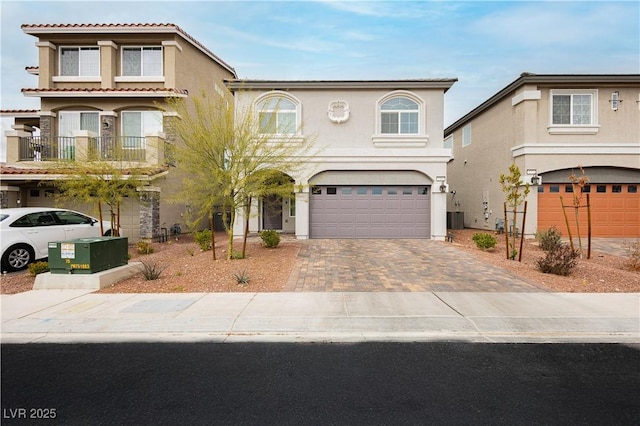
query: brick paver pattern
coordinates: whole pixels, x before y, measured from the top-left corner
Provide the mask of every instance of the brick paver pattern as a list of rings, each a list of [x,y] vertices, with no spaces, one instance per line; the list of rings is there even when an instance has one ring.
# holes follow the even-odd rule
[[[341,240],[319,239],[304,242],[284,291],[303,292],[408,292],[416,291],[465,292],[540,292],[546,290],[503,269],[486,264],[467,253],[441,241],[413,239],[391,240]]]

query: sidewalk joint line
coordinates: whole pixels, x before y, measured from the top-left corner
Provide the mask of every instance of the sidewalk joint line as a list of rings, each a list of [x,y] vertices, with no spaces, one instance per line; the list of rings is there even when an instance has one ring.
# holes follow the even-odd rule
[[[225,338],[223,339],[223,343],[226,343],[227,339],[232,335],[234,334],[234,329],[236,324],[240,317],[247,308],[253,301],[256,297],[258,293],[253,293],[252,297],[251,298],[236,316],[233,321],[232,325],[227,333],[225,333]]]

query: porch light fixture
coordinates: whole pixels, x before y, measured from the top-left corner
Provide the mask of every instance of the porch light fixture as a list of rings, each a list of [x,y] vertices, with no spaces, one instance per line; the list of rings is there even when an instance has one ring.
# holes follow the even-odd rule
[[[531,184],[534,185],[534,186],[539,184],[540,179],[538,175],[537,174],[531,177]]]
[[[622,101],[619,95],[619,91],[616,91],[611,93],[611,98],[609,101],[611,105],[611,109],[614,111],[618,111],[619,105]]]
[[[441,193],[443,193],[447,192],[447,187],[445,183],[442,183],[439,188]]]

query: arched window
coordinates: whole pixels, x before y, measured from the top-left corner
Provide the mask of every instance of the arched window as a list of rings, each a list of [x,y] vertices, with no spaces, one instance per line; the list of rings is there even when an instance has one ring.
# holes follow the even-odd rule
[[[270,96],[267,98],[259,101],[257,105],[259,130],[262,134],[285,135],[294,135],[297,131],[297,126],[298,107],[292,100],[283,96]]]
[[[419,134],[419,105],[414,101],[406,97],[399,96],[388,99],[380,105],[380,134]]]

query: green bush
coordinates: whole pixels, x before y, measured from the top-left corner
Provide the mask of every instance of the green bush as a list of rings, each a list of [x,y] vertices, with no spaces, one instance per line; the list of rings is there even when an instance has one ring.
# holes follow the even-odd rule
[[[154,250],[151,242],[145,240],[141,240],[136,243],[136,249],[138,254],[150,254],[154,252]]]
[[[202,251],[207,251],[212,249],[212,234],[210,229],[206,229],[194,232],[194,239]]]
[[[472,239],[476,244],[477,247],[483,250],[487,250],[492,248],[496,246],[497,242],[495,237],[487,233],[475,233],[472,237]]]
[[[542,250],[546,252],[552,251],[562,244],[561,237],[561,233],[555,225],[546,230],[540,231],[536,233],[536,239],[539,241],[539,245]]]
[[[264,230],[260,232],[260,236],[262,240],[264,245],[268,248],[273,248],[277,247],[280,241],[280,235],[274,230]]]
[[[48,262],[44,261],[37,261],[39,262],[32,263],[28,265],[29,273],[30,271],[31,276],[35,276],[42,273],[49,272],[50,270]]]
[[[554,249],[546,252],[546,256],[537,260],[538,267],[541,272],[564,276],[569,275],[577,265],[577,259],[580,254],[576,251],[572,250],[570,246],[566,244],[561,244]]]

